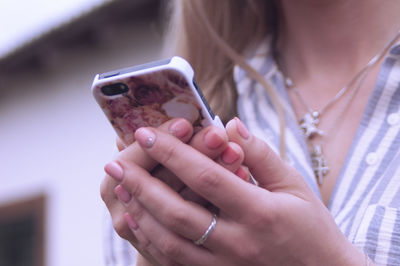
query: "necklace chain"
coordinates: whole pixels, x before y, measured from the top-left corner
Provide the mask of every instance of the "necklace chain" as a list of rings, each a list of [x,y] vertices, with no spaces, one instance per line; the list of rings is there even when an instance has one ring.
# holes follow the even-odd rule
[[[390,40],[380,52],[376,55],[351,79],[349,83],[339,90],[337,94],[324,106],[319,110],[313,110],[306,102],[304,98],[296,88],[292,80],[281,72],[283,79],[284,77],[285,86],[293,91],[303,106],[307,111],[305,115],[300,119],[299,124],[300,127],[306,140],[310,142],[312,148],[310,152],[311,156],[313,170],[319,186],[323,184],[323,178],[329,173],[329,167],[326,160],[323,155],[322,146],[325,137],[326,138],[327,134],[331,133],[340,121],[361,87],[365,79],[370,71],[383,57],[394,43],[396,42],[400,35],[400,31],[398,31],[392,40]],[[328,109],[342,98],[351,88],[355,88],[337,117],[333,122],[325,134],[318,126],[321,117],[325,112]],[[312,143],[312,139],[317,135],[321,136],[321,140],[319,144]]]

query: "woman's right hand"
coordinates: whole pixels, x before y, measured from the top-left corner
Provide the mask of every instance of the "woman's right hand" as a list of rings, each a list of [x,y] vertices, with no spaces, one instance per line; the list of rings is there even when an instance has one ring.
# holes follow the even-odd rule
[[[164,123],[160,128],[163,132],[168,132],[183,141],[187,143],[205,155],[213,159],[232,172],[236,173],[241,178],[248,179],[248,175],[241,165],[244,158],[242,149],[237,144],[228,141],[228,138],[224,130],[213,126],[208,127],[201,130],[193,136],[193,129],[190,123],[183,119],[174,119]],[[149,255],[142,251],[142,245],[147,242],[146,239],[136,239],[128,225],[129,217],[124,206],[118,198],[117,194],[129,196],[124,188],[120,185],[118,181],[108,175],[106,175],[101,185],[101,195],[111,215],[114,228],[119,236],[127,240],[145,257],[150,261],[154,261]],[[119,156],[123,156],[128,160],[145,166],[146,169],[169,186],[180,193],[182,197],[189,201],[192,201],[205,206],[209,203],[193,192],[187,187],[167,169],[159,165],[145,153],[139,145],[135,142],[130,145],[129,149],[125,149],[124,145],[117,139],[117,145],[120,151]],[[106,172],[113,171],[111,164],[106,165]]]

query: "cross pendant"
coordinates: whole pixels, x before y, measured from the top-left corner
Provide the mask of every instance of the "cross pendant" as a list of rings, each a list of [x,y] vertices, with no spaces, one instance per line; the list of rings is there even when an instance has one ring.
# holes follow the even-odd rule
[[[315,111],[311,112],[309,112],[305,114],[299,123],[304,135],[307,139],[310,139],[317,135],[323,136],[323,132],[319,129],[318,130],[317,126],[319,122],[319,116],[320,116],[319,112]]]
[[[312,163],[312,167],[318,183],[320,185],[322,185],[324,176],[329,172],[329,168],[325,159],[322,153],[322,149],[320,145],[315,145],[311,154]]]

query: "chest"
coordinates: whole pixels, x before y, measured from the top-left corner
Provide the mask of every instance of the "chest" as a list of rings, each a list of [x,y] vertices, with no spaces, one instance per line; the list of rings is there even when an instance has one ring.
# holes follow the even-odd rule
[[[320,193],[325,205],[328,205],[334,188],[348,154],[361,120],[374,87],[378,74],[378,70],[374,69],[359,87],[355,87],[349,88],[343,96],[334,101],[332,100],[336,94],[332,88],[328,86],[324,87],[320,86],[316,90],[312,83],[308,84],[303,84],[301,92],[297,88],[297,92],[289,89],[288,93],[293,109],[298,121],[308,112],[305,107],[317,111],[324,110],[318,118],[317,128],[323,133],[316,134],[311,138],[305,138],[309,150],[312,151],[316,145],[321,146],[321,156],[325,160],[328,170],[323,178],[323,182],[319,186]],[[325,90],[334,92],[335,93],[325,93]],[[316,161],[316,163],[321,163],[321,161]],[[329,104],[329,108],[325,108]]]
[[[320,129],[325,131],[324,137],[315,140],[323,143],[323,155],[328,163],[330,169],[322,186],[318,186],[311,166],[310,151],[299,127],[298,120],[305,112],[304,107],[293,92],[286,89],[282,77],[279,73],[268,70],[271,65],[271,60],[267,58],[262,65],[266,72],[261,73],[266,76],[277,91],[286,113],[286,129],[285,139],[288,162],[299,171],[314,192],[319,194],[334,216],[349,206],[360,206],[349,199],[360,200],[379,182],[383,173],[394,156],[400,148],[400,61],[395,57],[387,57],[381,66],[376,68],[364,81],[357,94],[351,99],[351,93],[347,94],[328,109],[318,125]],[[257,83],[245,78],[244,71],[238,70],[235,77],[243,77],[237,80],[238,96],[238,113],[240,118],[253,134],[267,142],[278,153],[281,133],[280,122],[276,114],[273,103],[265,89]],[[332,95],[327,95],[325,91],[332,82],[324,81],[316,86],[303,86],[302,96],[307,100],[311,108],[318,110],[331,99],[338,90],[338,85]]]

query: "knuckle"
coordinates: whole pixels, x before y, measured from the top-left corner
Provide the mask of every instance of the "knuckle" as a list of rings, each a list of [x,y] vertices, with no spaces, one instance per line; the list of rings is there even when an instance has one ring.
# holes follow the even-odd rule
[[[182,265],[174,261],[170,260],[167,261],[167,262],[162,265],[169,266],[180,266]]]
[[[260,245],[256,245],[252,243],[247,243],[244,245],[242,245],[238,248],[236,248],[236,251],[238,255],[241,259],[242,261],[251,262],[255,259],[253,258],[258,258],[260,255],[262,251],[261,250]]]
[[[234,254],[237,254],[237,258],[241,261],[243,265],[254,265],[254,259],[257,258],[262,257],[263,250],[257,239],[253,237],[249,237],[252,233],[245,228],[241,228],[235,232],[232,236],[237,241],[232,241],[228,244],[228,248],[234,252]]]
[[[127,186],[129,189],[129,191],[133,197],[138,198],[140,198],[142,194],[143,188],[140,184],[141,183],[131,183]]]
[[[164,152],[160,153],[160,163],[164,165],[169,165],[170,162],[174,160],[172,159],[175,157],[177,146],[175,145],[167,145],[163,151]]]
[[[269,228],[271,231],[278,222],[279,218],[278,214],[275,210],[273,206],[268,206],[267,208],[263,208],[261,205],[260,208],[256,208],[253,213],[250,214],[252,218],[253,219],[249,220],[252,227],[257,228]]]
[[[263,156],[258,156],[257,161],[257,163],[252,165],[250,168],[250,173],[254,170],[257,172],[264,172],[268,173],[272,171],[277,168],[277,164],[278,162],[275,157],[276,156],[272,150],[268,147],[266,143],[261,143],[263,144],[260,144],[256,153],[254,154],[261,155]]]
[[[133,197],[138,198],[142,195],[143,189],[143,185],[141,181],[140,171],[132,167],[131,169],[132,169],[127,176],[122,182],[121,185],[125,188],[129,189],[128,191]],[[124,165],[126,164],[122,163],[120,164]]]
[[[138,245],[138,247],[142,250],[147,252],[151,252],[152,242],[147,239],[143,241],[141,241]]]
[[[196,179],[197,183],[198,186],[201,191],[208,191],[211,189],[213,190],[220,185],[220,180],[217,174],[210,168],[203,168],[197,175]]]
[[[141,206],[139,204],[135,204],[135,206],[131,208],[130,209],[129,211],[132,216],[137,221],[141,220],[144,217],[145,213],[145,209]]]
[[[259,140],[258,141],[257,146],[259,147],[259,151],[258,153],[263,155],[263,161],[269,162],[267,161],[269,161],[275,157],[276,157],[276,155],[274,151],[270,148],[266,142]]]
[[[100,185],[100,195],[102,200],[107,204],[110,200],[110,198],[114,198],[114,194],[112,190],[111,188],[110,190],[110,183],[108,179],[108,176],[105,176]]]
[[[101,199],[105,202],[107,201],[108,195],[108,190],[106,188],[105,181],[103,180],[100,186],[100,193]]]
[[[160,251],[166,256],[170,258],[175,258],[180,257],[184,254],[182,254],[182,249],[179,245],[179,244],[173,241],[169,241],[165,240],[166,241],[162,241],[160,245]]]
[[[172,211],[168,212],[167,210],[166,216],[168,217],[167,221],[167,225],[172,231],[176,232],[179,230],[184,231],[188,228],[189,222],[188,217],[188,213],[185,209],[177,208]]]
[[[113,217],[113,219],[112,220],[114,229],[119,236],[124,239],[129,239],[130,235],[131,235],[130,230],[128,226],[122,216],[117,216],[119,217]]]

